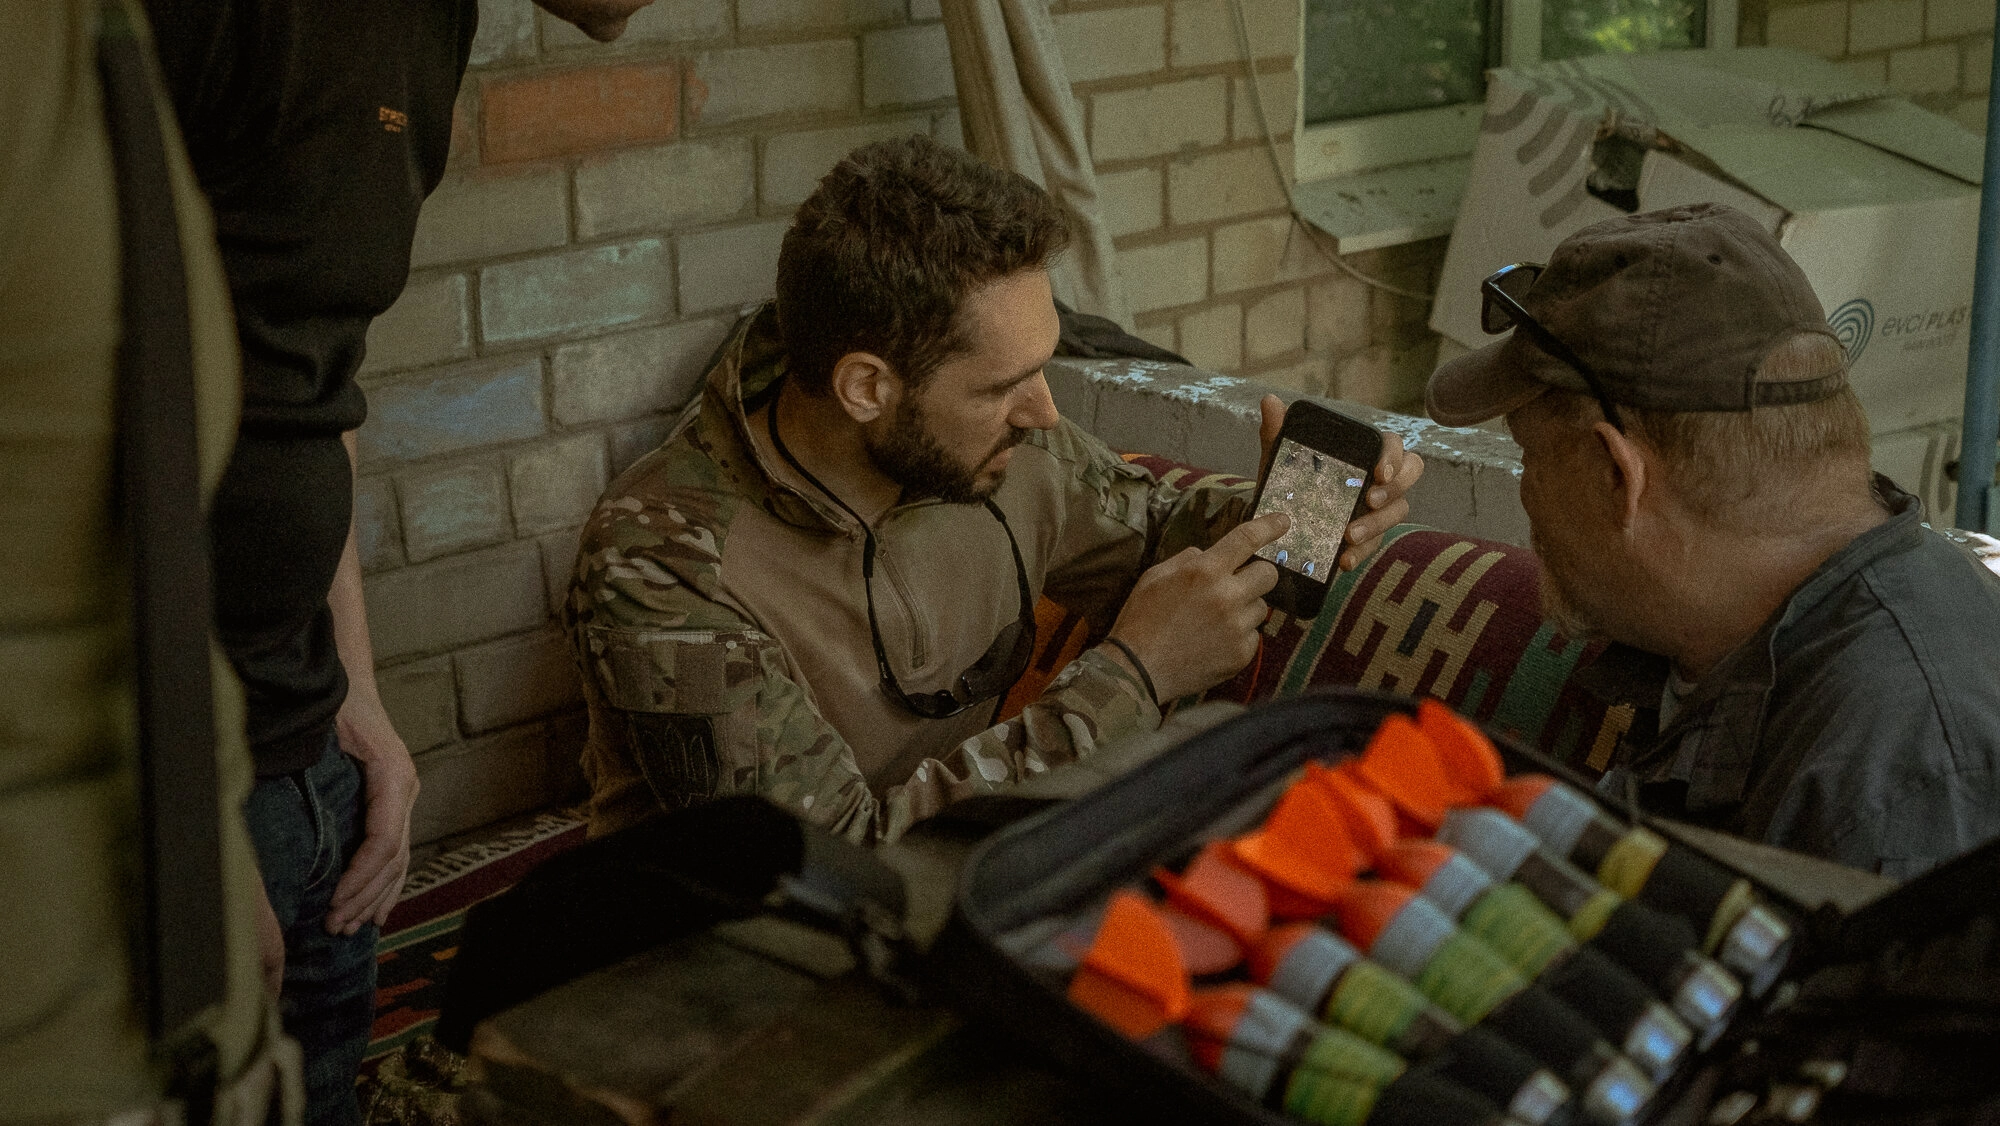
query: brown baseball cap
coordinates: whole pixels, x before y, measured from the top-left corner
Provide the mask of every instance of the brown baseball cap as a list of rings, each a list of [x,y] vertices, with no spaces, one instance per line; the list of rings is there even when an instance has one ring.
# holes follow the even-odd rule
[[[1525,294],[1513,294],[1535,320],[1593,370],[1613,403],[1669,411],[1743,411],[1759,405],[1810,401],[1832,395],[1846,384],[1844,371],[1812,380],[1778,383],[1758,380],[1757,371],[1775,347],[1804,332],[1836,337],[1805,274],[1770,234],[1745,214],[1721,204],[1698,204],[1615,218],[1581,229],[1563,241]],[[1553,386],[1590,394],[1590,384],[1574,368],[1543,350],[1526,330],[1517,329],[1508,338],[1441,364],[1428,381],[1426,400],[1430,417],[1447,425],[1470,425],[1512,412]]]

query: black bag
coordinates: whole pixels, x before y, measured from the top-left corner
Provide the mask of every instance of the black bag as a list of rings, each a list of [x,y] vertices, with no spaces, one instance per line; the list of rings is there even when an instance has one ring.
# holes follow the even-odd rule
[[[1202,837],[1244,831],[1260,820],[1282,782],[1309,758],[1329,762],[1360,752],[1386,716],[1415,707],[1409,698],[1360,690],[1337,691],[1271,703],[1210,729],[1100,790],[995,834],[973,853],[962,872],[954,916],[930,953],[925,975],[934,995],[1016,1038],[1072,1072],[1158,1111],[1163,1121],[1275,1125],[1290,1121],[1175,1059],[1150,1053],[1071,1004],[1059,986],[1008,955],[1009,937],[1050,916],[1072,913],[1186,855]],[[1738,1123],[1758,1120],[1884,1122],[1992,1121],[2000,1102],[2000,847],[1998,843],[1976,851],[1847,918],[1830,909],[1814,915],[1749,872],[1742,872],[1803,934],[1783,982],[1767,996],[1770,1012],[1746,1010],[1698,1068],[1686,1068],[1655,1102],[1647,1121]],[[1558,763],[1509,739],[1495,737],[1508,770],[1554,774],[1587,791],[1589,786]],[[1712,1120],[1711,1107],[1735,1117]]]

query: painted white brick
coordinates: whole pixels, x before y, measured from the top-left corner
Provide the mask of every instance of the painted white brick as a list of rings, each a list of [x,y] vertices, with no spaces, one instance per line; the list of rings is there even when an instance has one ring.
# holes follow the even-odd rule
[[[1150,246],[1125,249],[1119,252],[1120,269],[1126,283],[1128,301],[1135,313],[1199,302],[1207,296],[1207,244],[1204,238],[1192,238]]]
[[[1286,142],[1292,134],[1298,96],[1296,71],[1288,70],[1259,74],[1258,82],[1269,127],[1275,141]],[[1245,78],[1232,79],[1232,140],[1263,140],[1264,132],[1259,122],[1249,80]]]
[[[1303,231],[1294,230],[1290,216],[1273,216],[1218,228],[1214,233],[1214,285],[1216,293],[1221,294],[1302,278],[1331,268]]]
[[[821,179],[843,156],[866,143],[914,134],[927,134],[932,130],[928,119],[919,115],[834,128],[778,134],[765,139],[760,181],[762,202],[766,208],[790,208],[806,200]]]
[[[739,30],[745,32],[778,32],[824,30],[844,31],[865,26],[901,22],[907,9],[904,0],[737,0],[737,18]]]
[[[575,175],[578,234],[583,239],[729,219],[749,212],[754,206],[754,156],[750,138],[728,138],[711,141],[690,141],[653,148],[624,150],[587,158],[578,165]]]
[[[1348,355],[1366,346],[1370,335],[1370,294],[1366,284],[1343,273],[1339,273],[1316,283],[1308,290],[1307,346],[1311,351],[1338,357]]]
[[[354,521],[358,552],[363,571],[374,571],[401,564],[404,558],[400,523],[390,478],[380,475],[359,477],[356,482],[354,498]]]
[[[1985,94],[1989,91],[1993,65],[1993,37],[1986,37],[1967,41],[1964,45],[1963,73],[1965,90],[1969,93]],[[1978,131],[1983,135],[1983,124]]]
[[[1054,18],[1056,34],[1068,79],[1075,83],[1147,73],[1165,68],[1166,8],[1149,4],[1145,6],[1064,13]]]
[[[1924,0],[1860,0],[1852,5],[1849,28],[1849,51],[1856,54],[1920,43],[1924,34]]]
[[[1197,367],[1213,371],[1234,371],[1243,364],[1243,315],[1241,306],[1231,303],[1208,307],[1181,317],[1178,322],[1178,352]]]
[[[1212,76],[1148,87],[1092,95],[1090,140],[1093,157],[1100,162],[1174,154],[1186,149],[1222,144],[1227,135],[1227,89],[1224,78]]]
[[[539,358],[531,358],[499,368],[476,367],[370,387],[370,413],[357,438],[363,464],[385,458],[410,459],[529,438],[543,433],[548,425],[543,403],[543,379]]]
[[[510,538],[505,487],[497,468],[482,461],[464,464],[414,469],[398,475],[397,483],[403,522],[403,536],[411,562],[418,562],[471,548],[494,544]]]
[[[1250,305],[1244,316],[1245,353],[1247,360],[1254,363],[1274,359],[1298,351],[1304,347],[1307,321],[1306,292],[1303,288],[1291,288],[1265,297]]]
[[[1168,215],[1171,223],[1178,225],[1241,217],[1288,207],[1287,197],[1266,148],[1259,146],[1215,153],[1173,163],[1168,170]]]
[[[454,654],[459,690],[459,705],[465,729],[475,735],[525,722],[582,704],[582,689],[561,629],[546,628],[528,634],[503,639]]]
[[[568,592],[568,586],[578,552],[581,528],[560,529],[537,538],[547,592],[548,606],[560,617]]]
[[[1172,66],[1184,67],[1241,62],[1241,55],[1229,0],[1175,0],[1171,10]],[[1263,59],[1295,56],[1303,5],[1288,0],[1242,0],[1254,58]]]
[[[605,441],[601,433],[592,432],[560,438],[515,456],[508,466],[508,481],[515,524],[522,534],[532,534],[580,524],[584,520],[607,484]]]
[[[559,166],[516,165],[493,170],[476,170],[447,176],[423,206],[412,247],[412,264],[418,267],[488,258],[559,246],[568,240],[568,215],[565,178]]]
[[[487,549],[461,554],[368,576],[363,583],[372,638],[378,660],[387,661],[412,654],[451,650],[470,643],[539,627],[549,617],[539,552],[533,541],[518,541]]]
[[[563,346],[554,353],[552,403],[554,418],[565,427],[632,418],[651,413],[677,411],[697,390],[704,363],[727,333],[732,322],[725,317],[618,334]]]
[[[797,44],[717,50],[700,54],[693,59],[688,102],[689,119],[707,127],[770,116],[822,113],[854,108],[858,82],[858,54],[854,40],[843,38]]]
[[[1162,225],[1164,220],[1163,174],[1159,168],[1143,168],[1098,175],[1100,213],[1108,231],[1114,237],[1152,230]]]
[[[365,372],[417,368],[471,354],[471,329],[468,311],[468,285],[463,274],[412,276],[398,300],[370,324],[366,340]]]
[[[667,317],[674,311],[667,251],[662,239],[650,238],[493,265],[481,270],[481,315],[483,338],[489,343],[508,343]]]
[[[908,9],[909,18],[913,22],[923,22],[942,19],[941,0],[909,0]]]
[[[569,747],[559,751],[552,746],[548,724],[536,723],[506,730],[478,740],[445,747],[414,757],[421,787],[411,818],[412,844],[421,845],[488,825],[511,816],[555,804],[571,797],[577,782],[576,754]]]
[[[1940,39],[1992,32],[1995,22],[1995,6],[1985,0],[1926,0],[1926,39]]]
[[[946,34],[942,24],[925,24],[869,33],[863,37],[863,104],[868,108],[931,102],[954,97],[956,92]]]
[[[768,298],[773,294],[778,251],[789,221],[783,220],[682,235],[679,239],[679,291],[682,308],[689,313],[742,305]]]
[[[941,145],[962,150],[967,150],[963,129],[962,115],[955,106],[936,115],[932,128],[932,138]]]
[[[457,740],[458,732],[454,683],[450,661],[445,656],[377,668],[376,683],[385,708],[398,734],[412,753],[418,753]]]
[[[1847,52],[1848,0],[1822,0],[1822,2],[1773,9],[1767,14],[1766,45],[1787,47],[1834,59]]]
[[[1958,89],[1960,80],[1958,71],[1960,51],[1958,44],[1945,42],[1893,51],[1889,58],[1889,80],[1892,88],[1905,94],[1925,94],[1946,93]]]

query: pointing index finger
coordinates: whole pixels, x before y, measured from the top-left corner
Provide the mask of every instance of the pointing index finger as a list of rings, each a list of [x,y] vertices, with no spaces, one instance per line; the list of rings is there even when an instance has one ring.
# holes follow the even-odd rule
[[[1204,553],[1207,558],[1214,560],[1230,572],[1240,569],[1260,548],[1276,541],[1290,529],[1291,521],[1288,514],[1281,512],[1271,512],[1252,520],[1240,524],[1222,537]]]

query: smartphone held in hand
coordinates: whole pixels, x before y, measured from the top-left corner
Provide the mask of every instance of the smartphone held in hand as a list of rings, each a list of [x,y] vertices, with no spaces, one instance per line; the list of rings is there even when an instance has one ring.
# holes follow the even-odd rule
[[[1290,405],[1274,452],[1262,478],[1255,515],[1281,510],[1291,517],[1290,531],[1255,554],[1278,565],[1279,583],[1265,598],[1271,605],[1297,617],[1310,618],[1318,614],[1343,552],[1348,524],[1361,513],[1382,452],[1382,436],[1377,430],[1349,417],[1302,400]]]

